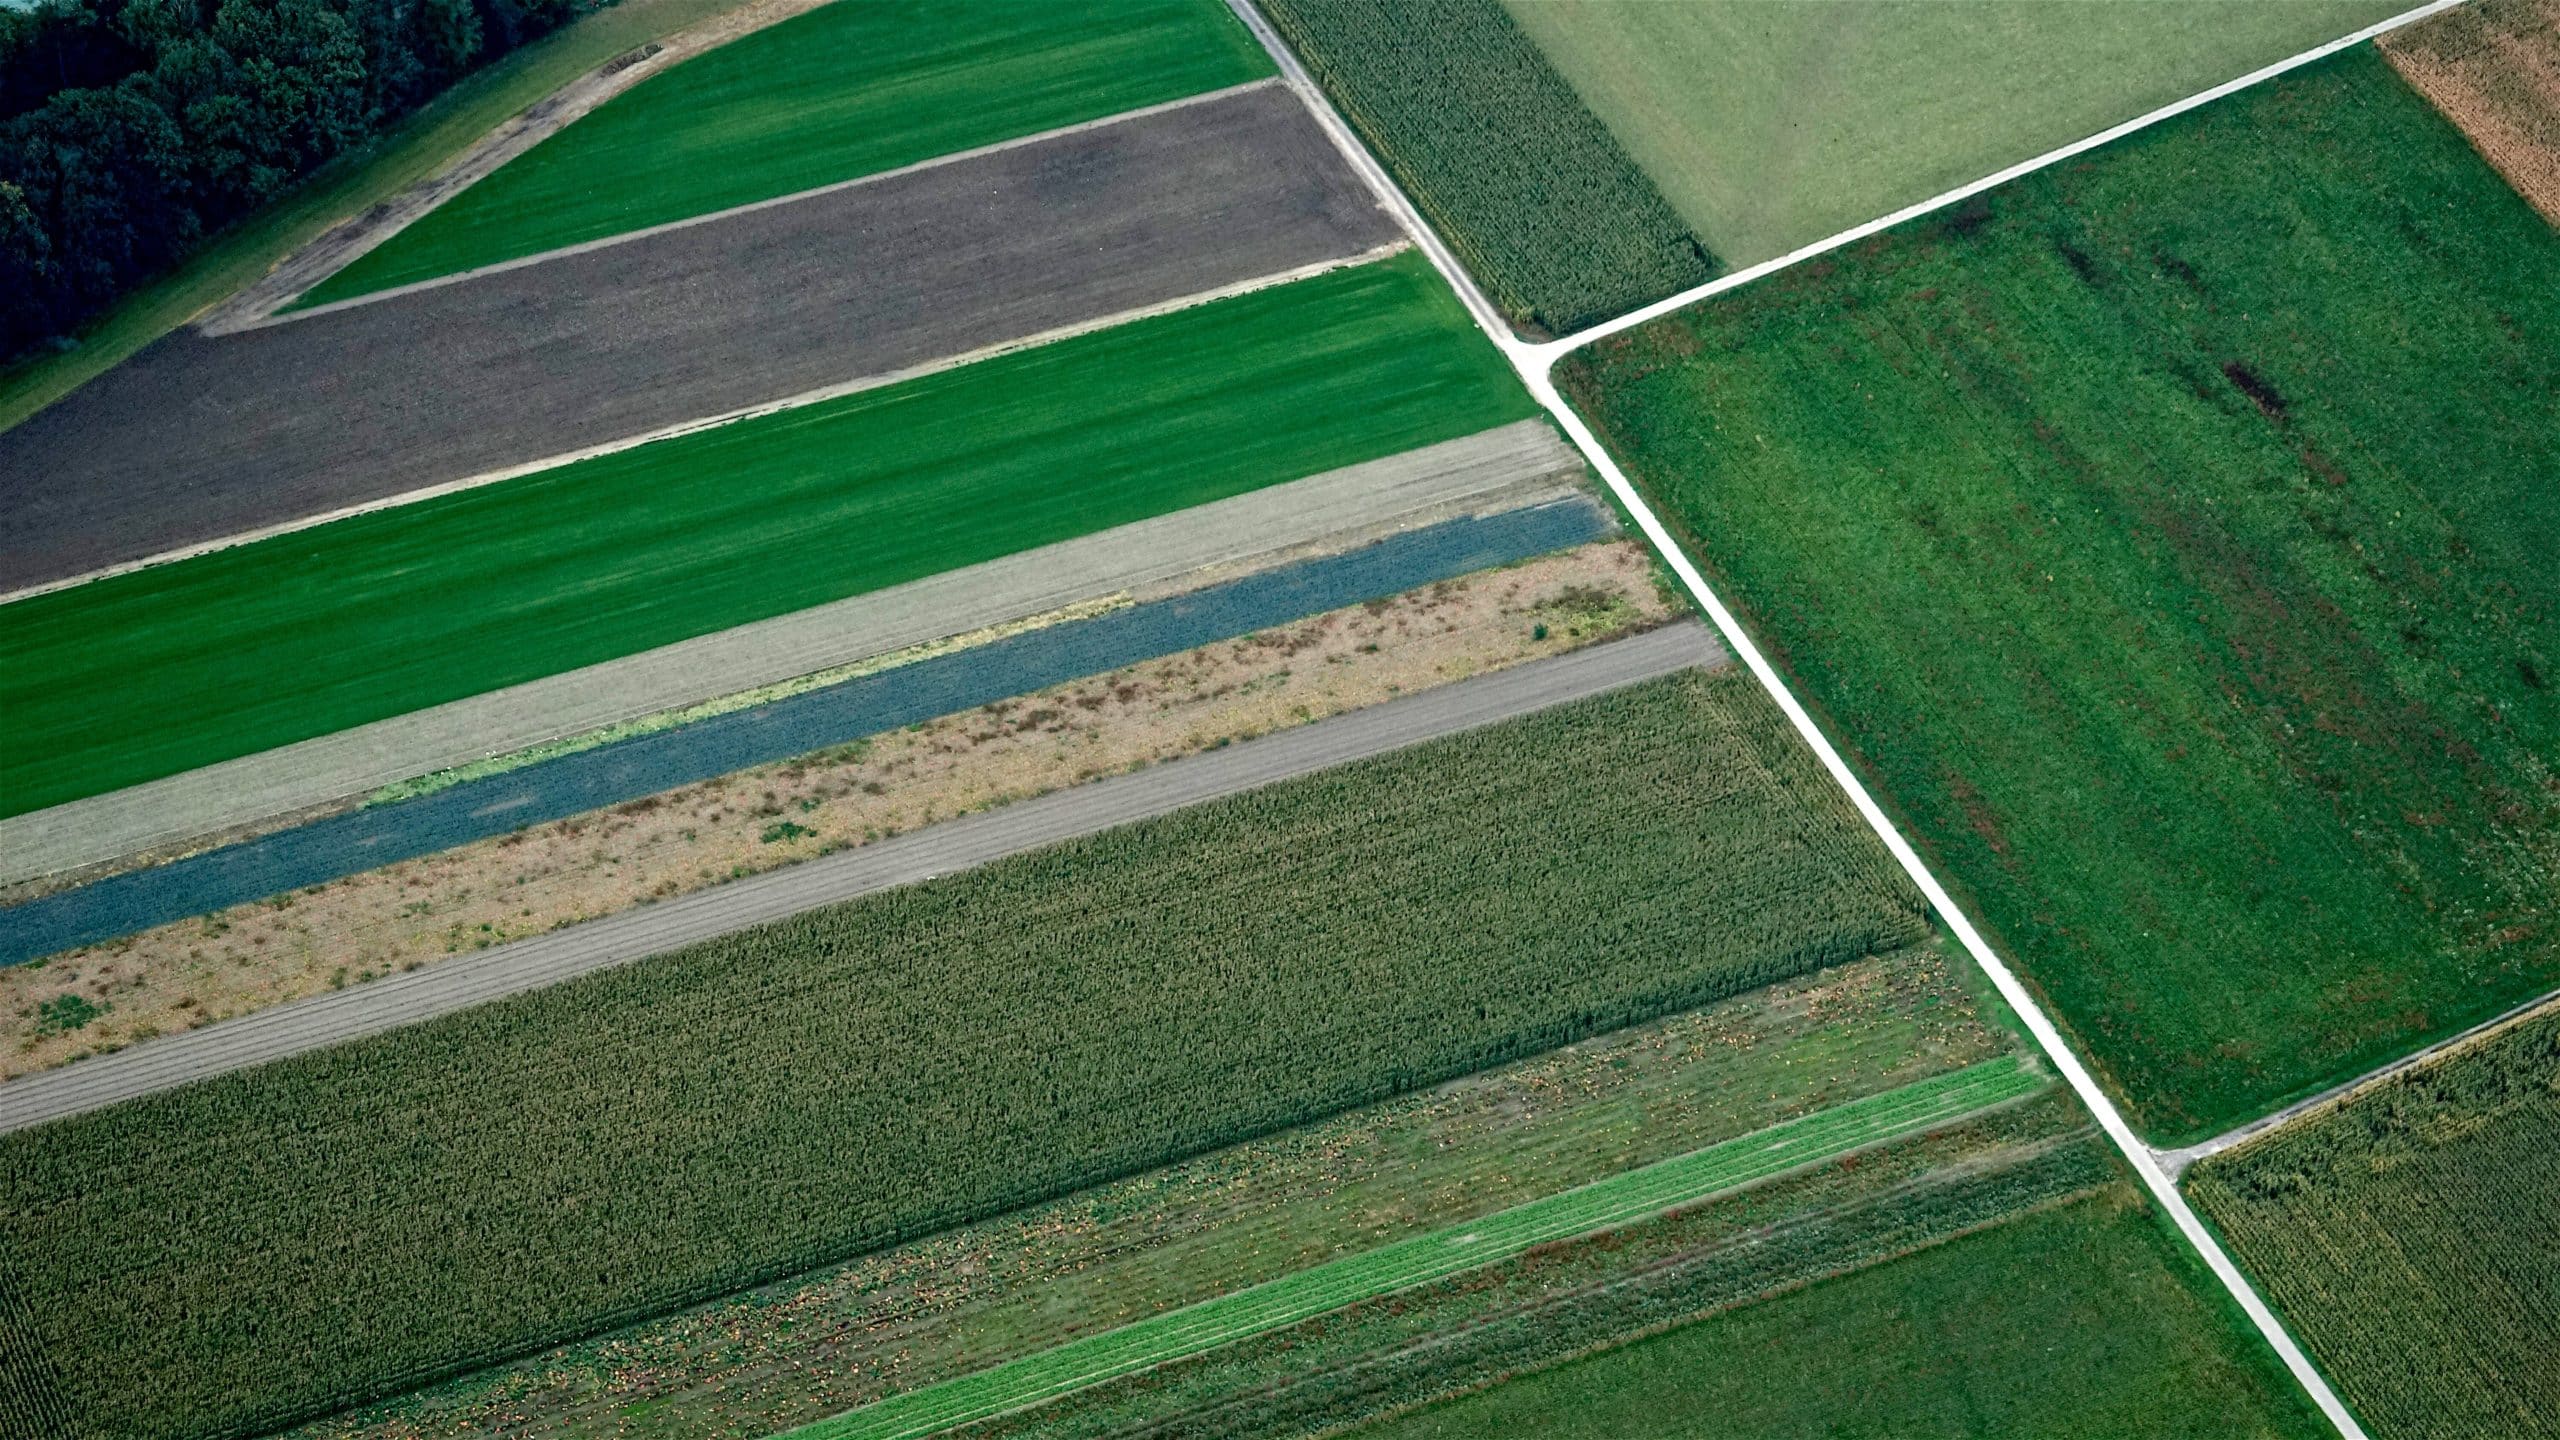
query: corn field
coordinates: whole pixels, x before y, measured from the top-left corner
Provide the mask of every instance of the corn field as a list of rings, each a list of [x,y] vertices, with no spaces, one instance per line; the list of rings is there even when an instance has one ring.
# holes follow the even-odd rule
[[[2560,1007],[2532,1017],[2199,1164],[2186,1181],[2193,1200],[2217,1223],[2242,1262],[2377,1437],[2404,1440],[2523,1440],[2560,1435],[2560,1365],[2553,1364],[2552,1338],[2560,1335]]]
[[[1923,907],[1748,676],[1684,674],[744,933],[439,1020],[0,1139],[0,1259],[66,1398],[88,1433],[156,1438],[241,1435],[482,1364],[1920,938]]]
[[[1706,246],[1496,0],[1263,0],[1261,8],[1492,299],[1516,325],[1542,336],[1563,335],[1712,278],[1718,268]]]

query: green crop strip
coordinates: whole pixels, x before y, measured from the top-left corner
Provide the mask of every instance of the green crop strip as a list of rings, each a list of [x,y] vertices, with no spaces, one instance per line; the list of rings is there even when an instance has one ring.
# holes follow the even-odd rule
[[[1262,9],[1506,316],[1532,334],[1564,334],[1705,281],[1717,272],[1713,256],[1497,0],[1269,0]]]
[[[858,1411],[787,1432],[792,1440],[909,1440],[1053,1398],[1138,1370],[1293,1324],[1351,1304],[1517,1257],[1534,1247],[1628,1224],[1785,1171],[1955,1119],[2044,1089],[2046,1077],[2012,1057],[2002,1057],[1845,1104],[1704,1149],[1068,1344],[969,1377],[913,1391]]]
[[[731,42],[632,87],[463,191],[306,293],[299,305],[332,301],[850,180],[945,155],[1247,82],[1273,73],[1268,58],[1218,0],[852,0],[831,4]]]
[[[1569,361],[1563,382],[1941,868],[2086,1046],[2146,1131],[2171,1143],[2227,1128],[2560,984],[2560,489],[2560,237],[2369,50],[2355,50],[2181,116],[2120,143],[1609,341]]]
[[[875,389],[0,607],[1,815],[22,813],[1500,425],[1535,413],[1514,378],[1424,261],[1406,254]]]

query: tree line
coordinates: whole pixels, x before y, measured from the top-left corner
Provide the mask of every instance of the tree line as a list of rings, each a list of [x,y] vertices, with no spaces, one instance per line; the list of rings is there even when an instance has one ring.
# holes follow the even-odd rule
[[[137,284],[170,268],[212,236],[340,154],[360,146],[475,67],[609,0],[44,0],[32,11],[0,7],[0,361],[56,344]]]

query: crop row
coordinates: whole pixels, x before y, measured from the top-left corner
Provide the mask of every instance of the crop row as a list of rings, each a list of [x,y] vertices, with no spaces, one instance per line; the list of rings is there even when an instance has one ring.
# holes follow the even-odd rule
[[[796,1440],[913,1440],[1306,1320],[1339,1308],[1514,1258],[1535,1247],[1621,1226],[1845,1151],[1957,1119],[1973,1111],[2031,1094],[2048,1083],[2042,1074],[2005,1055],[1782,1123],[1777,1126],[1299,1272],[1045,1351],[957,1380],[910,1391],[862,1410],[790,1432]]]
[[[100,1430],[132,1436],[214,1435],[268,1425],[924,1233],[1920,938],[1922,906],[1746,675],[1688,673],[762,928],[412,1028],[7,1137],[0,1145],[0,1251],[82,1408]]]
[[[1272,1437],[1335,1433],[1356,1423],[1690,1321],[1817,1278],[1859,1269],[2108,1183],[2115,1173],[2105,1146],[2066,1098],[2056,1095],[1616,1231],[1543,1248],[1511,1261],[1359,1305],[970,1430],[973,1440],[1036,1435],[1058,1440],[1123,1433],[1141,1423],[1163,1436]]]
[[[2560,1008],[2554,1008],[2199,1164],[2186,1181],[2191,1193],[2375,1433],[2418,1440],[2487,1440],[2560,1435],[2560,1370],[2551,1363],[2551,1343],[2560,1330],[2560,1195],[2553,1168],[2560,1151]]]
[[[1496,0],[1264,0],[1263,10],[1494,301],[1515,324],[1544,336],[1566,334],[1711,278],[1718,268],[1706,246]]]

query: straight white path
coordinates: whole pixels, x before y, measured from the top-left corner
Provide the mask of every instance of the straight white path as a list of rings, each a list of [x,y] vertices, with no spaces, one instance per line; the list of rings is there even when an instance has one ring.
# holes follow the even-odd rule
[[[1746,664],[2011,1007],[2159,1204],[2323,1414],[2346,1440],[2370,1440],[2366,1432],[2177,1189],[2175,1180],[2095,1080],[2035,996],[2003,961],[1872,796],[1579,414],[1561,397],[1551,374],[1554,364],[1573,350],[2055,163],[2461,3],[2438,0],[1870,223],[1559,340],[1538,345],[1518,339],[1413,205],[1369,153],[1250,0],[1227,1],[1281,67],[1284,78],[1318,117],[1349,165],[1369,183],[1464,300],[1479,326],[1504,354],[1534,396],[1573,440],[1739,658]]]
[[[2180,1176],[2195,1163],[2249,1141],[2316,1111],[2324,1110],[2406,1070],[2510,1026],[2539,1011],[2560,1004],[2560,989],[2527,1001],[2481,1023],[2376,1068],[2360,1076],[2192,1146],[2154,1152],[2172,1179]]]
[[[0,1084],[0,1132],[15,1130],[457,1011],[825,905],[985,864],[1000,858],[1614,690],[1686,668],[1729,663],[1714,637],[1693,621],[1451,684],[1286,731],[948,822],[778,871],[304,1000]]]
[[[15,883],[196,840],[369,793],[382,786],[951,637],[1005,625],[1107,595],[1185,588],[1317,551],[1345,549],[1390,531],[1562,497],[1582,478],[1583,461],[1543,420],[1531,419],[960,569],[0,821],[0,884]]]

